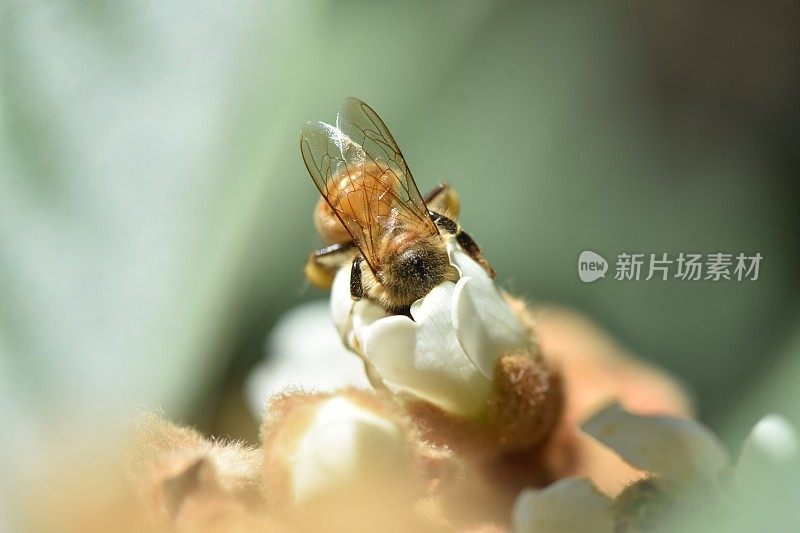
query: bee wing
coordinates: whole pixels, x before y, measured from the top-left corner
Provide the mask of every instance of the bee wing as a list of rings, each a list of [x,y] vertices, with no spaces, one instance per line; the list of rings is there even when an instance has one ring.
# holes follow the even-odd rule
[[[301,152],[307,168],[318,189],[349,233],[373,271],[377,271],[381,261],[381,242],[385,236],[398,228],[413,229],[421,236],[438,234],[438,230],[429,217],[427,209],[399,148],[383,122],[371,108],[358,99],[348,98],[341,104],[337,118],[337,127],[319,122],[308,122],[301,132]],[[349,180],[343,183],[353,185],[348,189],[339,185],[341,180]],[[333,202],[332,195],[345,195]]]
[[[385,168],[391,173],[398,190],[397,202],[399,207],[429,226],[436,233],[436,228],[429,218],[428,211],[411,173],[398,145],[385,124],[373,109],[364,102],[356,98],[351,97],[345,99],[340,106],[337,115],[337,128],[361,147],[369,162]]]

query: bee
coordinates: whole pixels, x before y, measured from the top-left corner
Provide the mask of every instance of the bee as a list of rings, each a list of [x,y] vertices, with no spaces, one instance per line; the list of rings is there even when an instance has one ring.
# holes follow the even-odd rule
[[[391,313],[408,314],[409,306],[443,281],[458,281],[458,271],[448,262],[447,239],[453,239],[494,278],[494,271],[475,242],[455,221],[459,210],[459,196],[447,184],[440,184],[423,199],[399,147],[386,126],[373,109],[359,99],[349,97],[340,105],[335,126],[320,122],[308,122],[301,132],[300,145],[302,157],[313,181],[321,195],[315,210],[315,226],[321,236],[329,245],[312,253],[306,262],[305,275],[311,283],[322,288],[330,287],[335,271],[350,264],[350,292],[353,299],[369,298]]]

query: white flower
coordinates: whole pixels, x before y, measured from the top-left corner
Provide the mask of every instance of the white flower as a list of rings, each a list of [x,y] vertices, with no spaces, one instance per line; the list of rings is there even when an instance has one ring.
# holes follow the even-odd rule
[[[503,353],[526,345],[529,341],[525,328],[508,305],[491,277],[453,241],[448,240],[449,261],[460,271],[458,283],[444,282],[410,307],[412,319],[406,316],[390,315],[380,307],[367,299],[353,301],[349,292],[350,268],[343,268],[336,275],[331,292],[331,312],[345,344],[361,355],[371,370],[370,374],[395,394],[432,403],[446,411],[463,416],[480,416],[485,412],[493,381],[496,362]]]
[[[299,504],[352,487],[363,486],[371,481],[386,482],[396,476],[409,471],[404,435],[398,425],[389,419],[361,407],[346,397],[334,396],[316,406],[312,419],[298,442],[294,452],[289,459],[290,482],[295,504]]]
[[[588,480],[581,478],[564,478],[541,490],[525,489],[516,499],[512,513],[512,532],[517,533],[580,533],[584,532],[601,533],[610,533],[614,532],[615,518],[612,500],[598,491]]]
[[[650,416],[631,413],[615,402],[597,413],[582,425],[582,430],[616,452],[624,460],[636,468],[647,471],[655,475],[662,488],[671,489],[696,481],[716,483],[717,477],[729,463],[728,454],[718,439],[708,428],[696,421],[668,416]]]
[[[749,484],[759,481],[765,481],[777,475],[793,460],[797,460],[799,447],[797,432],[787,419],[777,414],[771,414],[762,418],[752,429],[744,443],[735,472],[735,482],[738,488],[743,489]]]
[[[331,392],[344,387],[370,388],[364,369],[364,363],[341,345],[338,334],[331,321],[330,311],[326,302],[318,301],[301,305],[288,313],[277,323],[269,337],[266,348],[267,360],[255,368],[247,380],[246,393],[251,410],[258,419],[263,416],[266,399],[275,394],[290,388],[319,392]]]

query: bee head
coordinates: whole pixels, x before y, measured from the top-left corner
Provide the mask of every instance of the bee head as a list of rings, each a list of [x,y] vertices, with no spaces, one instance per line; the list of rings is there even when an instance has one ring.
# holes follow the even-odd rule
[[[444,243],[440,240],[436,242],[425,239],[417,242],[401,251],[396,252],[393,257],[382,265],[381,282],[385,289],[392,294],[392,299],[399,306],[406,306],[423,297],[435,287],[444,281],[450,280],[454,281],[458,279],[458,274],[450,263]]]

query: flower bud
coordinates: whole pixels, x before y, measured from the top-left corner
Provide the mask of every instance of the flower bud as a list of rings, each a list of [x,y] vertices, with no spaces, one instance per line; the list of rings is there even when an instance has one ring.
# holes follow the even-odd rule
[[[424,452],[425,447],[392,402],[371,393],[352,389],[332,394],[293,393],[273,398],[269,406],[262,432],[266,494],[272,509],[285,514],[292,523],[312,521],[328,530],[337,530],[337,524],[344,528],[356,522],[363,524],[381,524],[381,529],[394,523],[414,529],[418,518],[413,512],[415,501],[425,495],[427,480],[425,475],[430,463]]]

